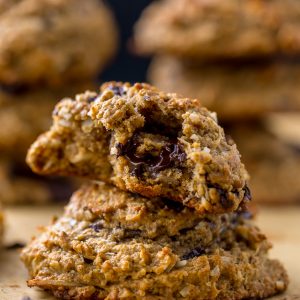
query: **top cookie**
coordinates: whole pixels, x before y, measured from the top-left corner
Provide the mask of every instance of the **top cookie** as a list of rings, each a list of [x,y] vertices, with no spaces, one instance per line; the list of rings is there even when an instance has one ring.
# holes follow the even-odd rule
[[[54,124],[50,130],[38,138],[29,151],[27,158],[28,163],[35,172],[43,174],[78,175],[113,183],[122,189],[137,193],[147,197],[166,197],[180,202],[201,212],[220,212],[236,210],[243,201],[249,200],[250,196],[246,183],[247,175],[235,144],[227,140],[223,130],[218,124],[215,114],[202,107],[199,100],[180,97],[176,94],[164,93],[150,85],[137,83],[133,85],[111,82],[103,85],[98,93],[88,92],[77,96],[76,100],[64,99],[57,105],[53,115]]]
[[[214,59],[233,58],[270,55],[275,53],[298,54],[300,50],[300,6],[298,0],[260,0],[256,1],[248,0],[215,0],[211,1],[203,0],[162,0],[151,4],[145,11],[136,26],[135,35],[135,40],[137,51],[144,54],[161,53],[197,59]]]
[[[101,1],[93,0],[25,0],[0,2],[0,84],[11,85],[19,84],[23,85],[36,84],[40,82],[55,85],[74,80],[93,77],[101,70],[114,53],[116,49],[116,27],[111,13]]]

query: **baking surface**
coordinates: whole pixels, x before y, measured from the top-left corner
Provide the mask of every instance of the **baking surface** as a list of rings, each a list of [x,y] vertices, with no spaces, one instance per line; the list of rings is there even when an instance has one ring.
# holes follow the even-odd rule
[[[273,208],[267,207],[261,208],[257,219],[257,223],[273,243],[274,247],[270,256],[278,258],[283,262],[288,271],[290,278],[290,287],[286,294],[271,298],[274,300],[293,300],[300,299],[300,263],[299,259],[300,249],[300,206],[296,207],[279,207]],[[12,249],[6,249],[0,253],[0,300],[53,300],[54,298],[43,292],[35,289],[31,289],[26,286],[27,273],[19,259],[18,254],[20,250]],[[63,208],[55,206],[51,207],[15,207],[6,209],[6,234],[5,245],[8,246],[17,243],[24,243],[28,242],[33,234],[37,232],[37,226],[46,225],[51,221],[52,216],[61,214]]]

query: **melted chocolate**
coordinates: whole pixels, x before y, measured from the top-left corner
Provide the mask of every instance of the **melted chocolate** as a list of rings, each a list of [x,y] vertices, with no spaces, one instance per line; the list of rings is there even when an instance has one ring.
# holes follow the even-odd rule
[[[189,252],[185,254],[181,257],[181,260],[186,260],[203,255],[205,253],[204,249],[201,248],[201,247],[197,247],[195,248]]]
[[[166,207],[171,210],[174,210],[176,212],[180,212],[184,209],[184,205],[182,203],[175,201],[165,198],[161,198],[161,200]]]
[[[158,156],[153,156],[149,153],[141,156],[136,154],[136,149],[140,144],[138,140],[138,134],[135,134],[132,138],[128,143],[124,145],[120,144],[117,145],[118,152],[117,156],[125,156],[130,163],[131,175],[138,177],[142,176],[145,171],[153,175],[155,175],[161,171],[174,166],[179,166],[186,160],[186,155],[183,151],[180,146],[177,142],[168,142],[161,150]]]
[[[83,258],[85,263],[88,264],[92,264],[93,262],[93,260],[87,258]]]

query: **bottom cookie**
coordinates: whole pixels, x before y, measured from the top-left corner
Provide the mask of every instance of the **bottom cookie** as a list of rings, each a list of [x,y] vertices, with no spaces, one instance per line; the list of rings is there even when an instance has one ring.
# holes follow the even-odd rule
[[[105,184],[92,184],[82,188],[74,194],[62,217],[45,229],[41,236],[35,239],[23,251],[21,256],[30,274],[28,285],[42,288],[51,292],[56,296],[63,299],[196,299],[232,299],[263,298],[284,291],[287,285],[287,276],[284,269],[278,261],[269,259],[267,255],[270,245],[263,234],[252,224],[249,213],[243,212],[219,215],[199,215],[193,210],[166,199],[158,198],[146,199],[134,194],[127,193]]]
[[[242,156],[242,160],[246,165],[250,175],[249,185],[254,199],[258,202],[265,203],[280,203],[284,204],[294,202],[300,202],[300,187],[299,183],[300,173],[300,155],[299,148],[288,143],[271,133],[264,124],[254,123],[234,124],[227,128],[227,132],[232,136],[238,147]]]
[[[14,204],[43,204],[53,202],[64,202],[68,199],[75,188],[76,184],[69,180],[58,178],[44,178],[34,175],[28,167],[8,161],[0,161],[0,179],[1,183],[0,188],[0,198],[3,203],[9,205]]]

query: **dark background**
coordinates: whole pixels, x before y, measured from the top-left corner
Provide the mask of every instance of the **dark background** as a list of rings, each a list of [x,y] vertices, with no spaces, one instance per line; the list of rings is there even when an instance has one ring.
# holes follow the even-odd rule
[[[137,82],[146,81],[146,72],[149,62],[149,58],[145,58],[139,57],[130,52],[129,47],[130,43],[130,39],[133,35],[133,26],[139,17],[143,9],[151,3],[151,0],[105,0],[106,4],[111,8],[115,16],[119,30],[120,38],[119,50],[117,56],[104,72],[99,78],[102,81],[109,81],[113,80],[118,81],[122,81]]]

